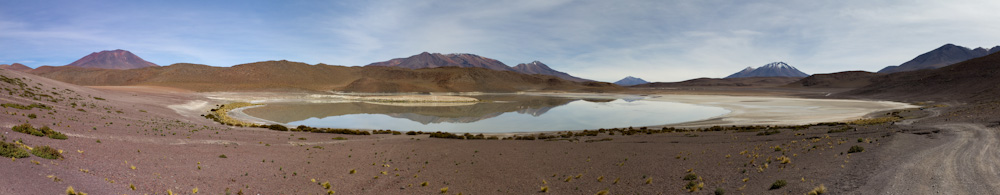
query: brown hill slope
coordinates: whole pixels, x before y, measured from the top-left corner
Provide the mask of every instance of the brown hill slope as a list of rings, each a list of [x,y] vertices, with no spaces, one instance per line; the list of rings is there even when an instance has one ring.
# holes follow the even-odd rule
[[[19,63],[14,63],[9,65],[5,64],[0,65],[0,69],[3,69],[20,71],[24,72],[32,70],[33,69],[29,67]]]
[[[798,87],[821,88],[857,88],[866,86],[872,84],[874,78],[876,78],[881,74],[863,71],[846,71],[844,72],[826,74],[815,74],[787,85],[789,87]]]
[[[198,91],[251,91],[268,90],[331,91],[372,92],[499,92],[534,91],[544,90],[559,91],[610,91],[623,89],[612,84],[595,82],[579,83],[573,82],[546,75],[527,75],[509,71],[500,71],[477,68],[459,68],[453,67],[422,69],[411,69],[387,67],[349,67],[320,64],[316,65],[285,61],[267,61],[226,67],[215,67],[193,64],[175,64],[170,66],[123,70],[99,69],[72,67],[40,67],[30,73],[74,84],[95,86],[104,85],[116,86],[121,85],[149,85],[174,87]]]
[[[158,65],[144,60],[130,52],[125,50],[118,49],[118,50],[95,52],[88,55],[66,66],[70,66],[88,68],[117,69],[132,69],[150,67],[157,67]]]
[[[785,85],[801,79],[796,77],[751,77],[747,78],[726,78],[722,79],[712,78],[702,78],[694,79],[678,82],[658,82],[629,86],[632,88],[661,88],[684,87],[772,87]]]
[[[493,70],[516,71],[508,66],[497,60],[472,54],[445,54],[424,52],[419,54],[405,58],[397,58],[386,61],[372,63],[365,66],[375,66],[398,67],[412,69],[434,68],[443,67],[462,67],[471,68],[473,67],[484,68]]]
[[[860,88],[842,93],[837,95],[854,97],[888,99],[906,101],[919,101],[934,100],[943,101],[952,100],[967,101],[996,100],[1000,94],[1000,53],[995,53],[986,56],[969,60],[937,69],[895,73],[878,77],[873,80],[873,84]]]

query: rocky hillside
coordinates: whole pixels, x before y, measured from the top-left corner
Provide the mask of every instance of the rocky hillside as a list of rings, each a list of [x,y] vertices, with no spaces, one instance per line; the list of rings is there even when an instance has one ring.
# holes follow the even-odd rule
[[[863,71],[845,71],[847,72],[842,72],[826,74],[815,74],[795,82],[788,85],[790,87],[799,87],[822,88],[857,88],[866,86],[872,84],[874,80],[881,74]]]
[[[577,77],[571,75],[564,72],[558,71],[551,68],[545,64],[538,61],[534,61],[530,63],[525,63],[519,64],[513,67],[514,71],[525,74],[538,74],[555,76],[566,80],[578,82],[585,82],[590,80]]]
[[[928,69],[934,69],[944,67],[953,64],[971,59],[985,56],[993,53],[1000,52],[1000,46],[997,46],[990,49],[981,48],[972,49],[952,44],[947,44],[935,49],[920,55],[913,59],[898,66],[889,66],[877,72],[880,73],[890,73]]]
[[[14,63],[9,65],[7,64],[0,64],[0,69],[12,70],[21,71],[23,72],[32,70],[33,69],[29,67],[19,63]]]
[[[417,69],[447,67],[478,68],[482,68],[501,71],[510,71],[525,74],[537,74],[554,76],[566,80],[578,82],[587,82],[592,80],[576,77],[561,71],[554,70],[545,64],[538,61],[534,61],[530,63],[524,63],[511,67],[497,60],[472,54],[444,54],[423,52],[423,53],[405,58],[397,58],[387,61],[372,63],[365,66],[400,67],[398,68]]]
[[[149,67],[159,67],[156,64],[146,61],[130,52],[125,50],[118,49],[118,50],[95,52],[88,55],[66,66],[80,67],[85,68],[116,69],[133,69]]]
[[[880,76],[874,79],[870,85],[839,94],[845,96],[867,98],[889,99],[903,101],[925,101],[929,100],[944,101],[967,101],[994,100],[1000,98],[1000,53],[995,53],[986,56],[969,60],[937,69],[902,72]]]

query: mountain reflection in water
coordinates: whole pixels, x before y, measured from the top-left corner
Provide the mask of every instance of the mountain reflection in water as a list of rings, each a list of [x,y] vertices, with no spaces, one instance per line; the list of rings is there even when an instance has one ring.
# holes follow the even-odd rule
[[[476,103],[379,103],[357,102],[335,103],[271,103],[261,107],[246,109],[245,113],[255,117],[280,123],[290,126],[303,125],[317,127],[363,129],[389,129],[401,131],[410,131],[481,132],[486,133],[552,131],[659,125],[705,119],[727,113],[725,109],[720,108],[659,101],[646,101],[635,99],[589,98],[578,98],[530,95],[498,95],[494,96],[474,96],[483,101]]]

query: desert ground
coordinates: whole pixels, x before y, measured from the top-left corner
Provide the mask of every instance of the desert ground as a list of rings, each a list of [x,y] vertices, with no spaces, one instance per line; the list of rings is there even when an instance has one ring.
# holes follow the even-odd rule
[[[730,109],[734,112],[720,118],[670,126],[684,127],[674,132],[657,131],[664,127],[624,129],[593,134],[579,131],[573,136],[528,140],[441,139],[423,135],[390,134],[356,135],[286,131],[222,125],[201,116],[219,104],[230,102],[207,94],[163,87],[81,87],[19,72],[0,70],[5,78],[0,102],[19,105],[42,104],[47,107],[3,107],[0,128],[5,143],[21,143],[28,147],[50,146],[61,151],[61,158],[45,159],[34,155],[2,161],[0,194],[64,194],[71,185],[74,191],[95,194],[523,194],[594,194],[604,191],[614,194],[802,194],[822,188],[829,194],[886,194],[903,193],[980,194],[998,191],[995,162],[999,155],[989,149],[998,146],[996,103],[967,104],[960,102],[906,102],[914,105],[886,102],[859,104],[853,100],[818,99],[801,104],[852,108],[780,111],[775,113],[803,112],[801,119],[761,114],[796,97],[823,96],[821,92],[800,93],[781,90],[649,90],[635,93],[678,99]],[[26,123],[38,128],[46,126],[69,137],[63,140],[12,131],[13,127]],[[702,93],[721,95],[753,95],[754,102],[738,102],[737,98],[689,96]],[[758,128],[732,127],[736,125],[771,125]],[[761,104],[763,108],[740,107],[746,103]],[[886,118],[900,119],[894,122],[879,121]]]

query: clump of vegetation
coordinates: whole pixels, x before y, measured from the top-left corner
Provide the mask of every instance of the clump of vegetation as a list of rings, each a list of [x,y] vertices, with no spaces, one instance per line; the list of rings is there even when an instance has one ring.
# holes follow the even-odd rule
[[[549,187],[547,186],[542,186],[540,192],[545,193],[547,193],[549,191]]]
[[[53,108],[52,107],[41,104],[35,103],[28,105],[27,106],[14,103],[2,103],[4,104],[0,104],[0,106],[4,107],[5,108],[14,108],[24,110],[30,110],[34,108],[37,108],[46,110],[50,110]]]
[[[863,147],[856,145],[852,146],[848,151],[848,153],[854,153],[863,152],[865,149]]]
[[[858,119],[853,121],[847,122],[848,124],[857,125],[871,125],[889,123],[896,122],[902,119],[902,118],[896,115],[881,117],[874,118]]]
[[[222,154],[222,155],[217,156],[220,158],[228,158],[226,155]]]
[[[341,137],[335,137],[331,139],[335,140],[347,140],[347,138]]]
[[[443,193],[447,193],[448,189],[449,191],[448,187],[444,187],[440,189],[440,193],[445,194]]]
[[[68,188],[66,190],[66,194],[69,195],[87,195],[87,193],[82,192],[78,192],[73,189],[72,186],[68,186]]]
[[[704,184],[705,183],[692,180],[693,181],[689,181],[689,183],[684,186],[684,189],[688,190],[690,192],[696,192],[700,190],[704,187]]]
[[[69,138],[66,135],[59,132],[53,130],[47,126],[43,126],[43,127],[39,129],[35,129],[32,125],[25,123],[12,128],[13,131],[32,135],[42,137],[40,136],[45,136],[53,139],[57,139],[64,140]]]
[[[2,141],[0,141],[0,156],[6,157],[9,158],[25,158],[30,156],[28,152],[14,143],[10,143]]]
[[[49,159],[56,159],[63,158],[63,157],[59,151],[55,149],[48,146],[39,146],[39,147],[32,148],[31,153],[39,157]]]
[[[772,129],[774,130],[765,130],[767,131],[757,133],[756,135],[760,136],[764,136],[776,134],[781,133],[781,131],[777,129]]]
[[[777,180],[771,185],[770,190],[779,189],[787,185],[787,182],[784,180]]]
[[[325,182],[321,184],[324,188],[325,189],[329,190],[331,188],[331,184],[327,181],[328,182]]]
[[[606,195],[610,193],[609,190],[606,189],[604,190],[599,191],[595,194],[600,195]]]
[[[717,188],[714,192],[715,195],[723,195],[725,194],[725,190],[722,188]]]
[[[686,175],[683,178],[683,180],[691,181],[692,180],[697,180],[698,178],[698,176],[694,173],[690,173]]]
[[[826,193],[826,189],[821,183],[821,185],[806,193],[808,195],[819,195],[824,194]]]

